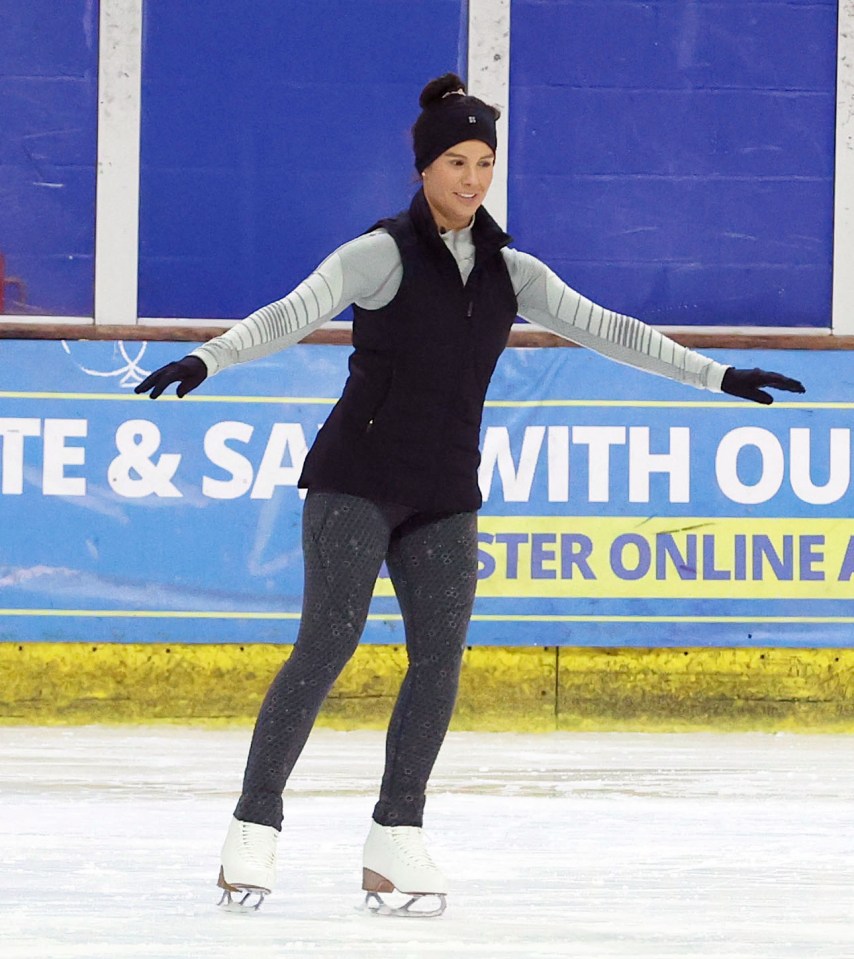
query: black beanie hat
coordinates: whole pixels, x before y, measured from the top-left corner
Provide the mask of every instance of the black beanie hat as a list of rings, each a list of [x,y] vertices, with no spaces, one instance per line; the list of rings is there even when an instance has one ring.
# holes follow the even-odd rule
[[[455,74],[448,73],[427,84],[422,91],[419,101],[422,111],[412,128],[413,145],[416,169],[420,173],[439,156],[455,144],[469,140],[481,140],[495,152],[497,148],[496,123],[501,111],[475,97],[467,95],[465,83]]]

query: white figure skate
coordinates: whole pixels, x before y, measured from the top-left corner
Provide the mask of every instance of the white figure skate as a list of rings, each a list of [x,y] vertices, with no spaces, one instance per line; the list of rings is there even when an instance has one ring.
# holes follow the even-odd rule
[[[363,854],[363,888],[366,892],[365,907],[376,914],[412,917],[431,917],[440,915],[445,911],[448,881],[432,860],[425,847],[421,828],[412,826],[382,826],[372,821]],[[409,898],[401,905],[393,905],[391,899],[385,901],[381,894],[393,894],[396,890]]]
[[[232,910],[258,910],[266,897],[272,892],[275,880],[276,853],[279,831],[272,827],[240,821],[232,817],[221,855],[221,866],[217,885],[223,890],[219,905]],[[231,897],[236,893],[242,897],[237,902]]]

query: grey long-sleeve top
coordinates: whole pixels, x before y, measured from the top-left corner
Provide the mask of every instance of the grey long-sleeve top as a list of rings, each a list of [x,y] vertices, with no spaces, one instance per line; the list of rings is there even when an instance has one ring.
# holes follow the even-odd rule
[[[233,364],[259,358],[292,345],[354,303],[367,310],[378,310],[392,301],[399,288],[404,271],[395,240],[382,228],[343,244],[287,296],[257,310],[235,326],[191,352],[205,363],[209,376]],[[718,391],[726,367],[680,345],[639,320],[600,307],[568,286],[548,267],[532,255],[506,247],[500,252],[504,256],[522,317],[581,346],[587,347],[613,360],[702,389]],[[440,234],[458,264],[463,282],[467,280],[474,263],[474,246],[470,227]]]

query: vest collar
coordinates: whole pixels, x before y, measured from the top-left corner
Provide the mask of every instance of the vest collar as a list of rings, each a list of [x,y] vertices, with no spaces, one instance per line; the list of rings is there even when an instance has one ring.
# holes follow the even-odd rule
[[[481,262],[498,251],[511,242],[511,237],[501,229],[482,205],[476,212],[471,230],[476,253],[476,262]],[[422,188],[415,195],[410,206],[410,216],[417,233],[433,248],[449,252],[439,233]]]

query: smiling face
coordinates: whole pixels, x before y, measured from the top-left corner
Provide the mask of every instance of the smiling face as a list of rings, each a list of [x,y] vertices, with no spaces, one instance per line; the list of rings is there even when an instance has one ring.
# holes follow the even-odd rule
[[[456,230],[466,227],[484,200],[492,181],[495,156],[491,148],[481,141],[470,140],[456,144],[433,161],[422,173],[425,197],[438,227],[447,230]]]

